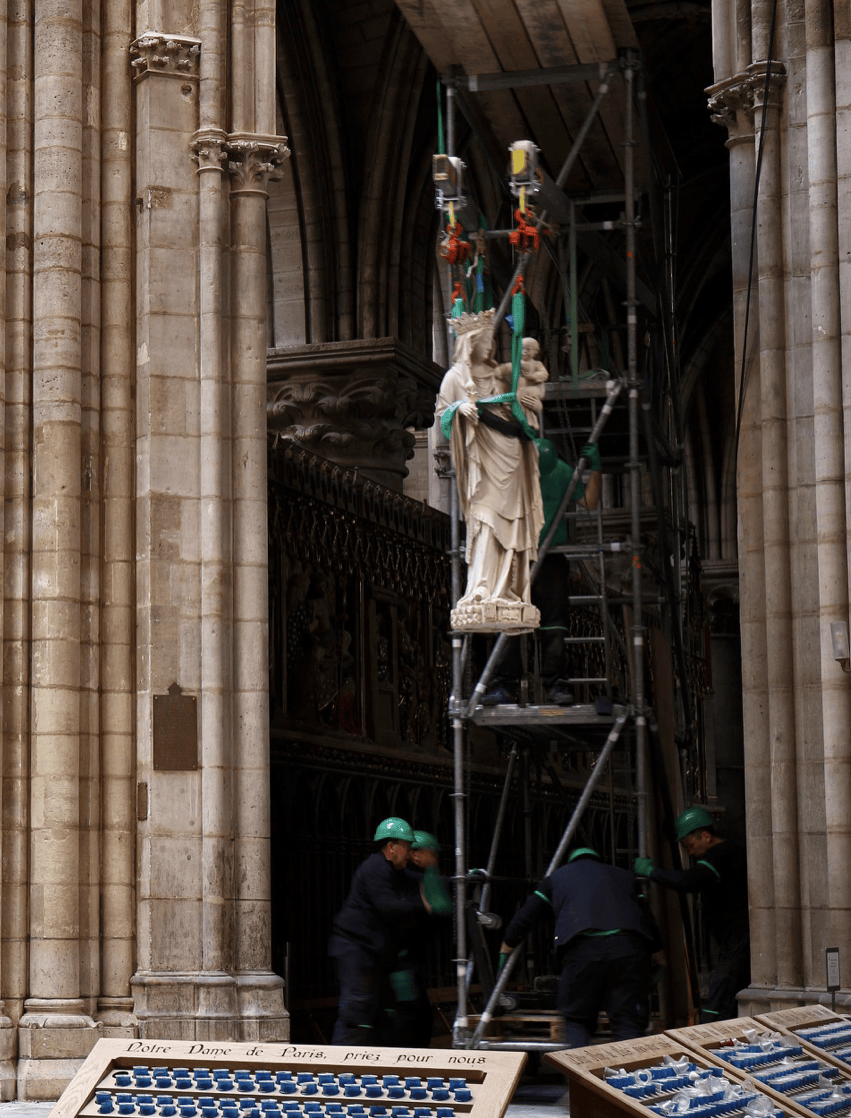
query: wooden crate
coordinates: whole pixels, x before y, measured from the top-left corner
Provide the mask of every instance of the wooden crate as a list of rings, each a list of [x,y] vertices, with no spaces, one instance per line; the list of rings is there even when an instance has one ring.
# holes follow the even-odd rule
[[[376,1118],[374,1108],[384,1108],[383,1118],[502,1118],[528,1058],[525,1053],[267,1044],[141,1040],[100,1040],[52,1110],[48,1118],[126,1118],[148,1115],[155,1118]],[[383,1077],[399,1078],[399,1089]],[[403,1081],[417,1080],[419,1087]]]
[[[626,1115],[635,1118],[650,1118],[654,1113],[650,1108],[672,1095],[664,1094],[645,1099],[633,1098],[606,1082],[605,1073],[606,1068],[623,1069],[628,1072],[643,1071],[662,1063],[666,1055],[676,1060],[686,1057],[699,1072],[716,1074],[719,1069],[717,1062],[697,1052],[672,1035],[661,1034],[636,1039],[546,1054],[544,1058],[569,1077],[570,1118],[622,1118]],[[755,1087],[753,1092],[767,1098],[774,1104],[774,1114],[792,1118],[807,1113],[791,1103],[779,1103],[765,1092]],[[725,1072],[725,1078],[745,1086],[746,1078]]]
[[[834,1061],[824,1058],[822,1054],[804,1045],[794,1033],[756,1018],[734,1018],[670,1031],[668,1035],[681,1041],[685,1045],[732,1073],[753,1078],[764,1092],[780,1103],[793,1103],[807,1115],[821,1115],[823,1108],[823,1100],[810,1105],[806,1096],[814,1090],[819,1090],[816,1080],[821,1073],[848,1095],[848,1109],[845,1113],[851,1112],[851,1068],[840,1069]],[[765,1036],[769,1031],[781,1034],[778,1044],[803,1048],[801,1056],[786,1054],[787,1061],[782,1070],[779,1063],[784,1054],[779,1054],[776,1061],[762,1061],[751,1068],[732,1065],[724,1055],[731,1050],[733,1040],[747,1044],[752,1037]],[[761,1076],[778,1071],[794,1073],[796,1064],[802,1073],[813,1078],[813,1084],[797,1088],[791,1084],[765,1082]],[[818,1064],[818,1069],[804,1069],[804,1065],[809,1065]],[[752,1058],[746,1054],[743,1059]]]
[[[782,1029],[795,1035],[804,1046],[814,1053],[832,1062],[846,1070],[851,1069],[851,1040],[840,1047],[847,1050],[842,1054],[817,1043],[807,1031],[821,1027],[846,1025],[851,1035],[851,1016],[837,1013],[828,1007],[820,1004],[808,1006],[791,1008],[757,1016],[757,1020],[772,1028]]]

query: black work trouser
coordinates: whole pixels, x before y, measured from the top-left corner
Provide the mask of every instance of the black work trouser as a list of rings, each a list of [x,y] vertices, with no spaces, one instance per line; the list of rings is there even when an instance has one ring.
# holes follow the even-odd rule
[[[750,985],[750,950],[749,933],[743,932],[737,935],[726,935],[717,943],[710,978],[708,997],[701,1007],[701,1019],[708,1022],[738,1017],[738,1006],[736,994]]]
[[[565,1019],[567,1039],[571,1047],[583,1047],[589,1044],[596,1029],[598,1014],[602,1008],[608,1016],[613,1040],[633,1039],[645,1034],[649,1023],[650,1008],[651,970],[650,945],[643,937],[629,932],[607,936],[577,936],[564,949],[557,1007]]]
[[[410,1048],[428,1048],[431,1042],[433,1025],[433,1012],[429,998],[425,968],[415,963],[401,972],[394,972],[390,977],[390,983],[395,996],[395,1022],[394,1035],[388,1038],[385,1043]]]
[[[540,627],[536,632],[540,645],[541,659],[540,675],[545,687],[550,688],[563,677],[565,666],[564,639],[568,631],[570,604],[569,563],[563,555],[548,555],[544,559],[533,583],[531,595],[533,603],[541,613]],[[494,671],[494,683],[508,684],[518,680],[521,673],[519,637],[512,637],[507,643],[507,647]]]
[[[362,946],[344,936],[332,935],[329,946],[329,953],[335,961],[340,990],[338,1014],[332,1035],[331,1043],[336,1045],[377,1044],[382,1004],[386,999],[386,967],[382,967],[376,957]]]

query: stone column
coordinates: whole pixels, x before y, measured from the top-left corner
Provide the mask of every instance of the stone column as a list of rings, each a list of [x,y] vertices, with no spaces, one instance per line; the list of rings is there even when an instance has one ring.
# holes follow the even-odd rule
[[[785,277],[783,245],[780,103],[778,92],[782,71],[770,86],[757,203],[758,304],[759,314],[759,375],[762,439],[763,550],[765,575],[768,702],[763,718],[767,717],[771,764],[772,845],[777,953],[777,981],[779,985],[801,985],[800,893],[797,841],[797,783],[796,764],[792,581],[790,568],[787,375],[786,370]],[[748,69],[754,75],[754,113],[755,143],[760,144],[765,66],[757,63]]]
[[[80,717],[82,392],[81,375],[81,314],[83,149],[82,136],[82,0],[44,0],[35,12],[34,69],[34,133],[33,404],[32,676],[29,995],[19,1029],[19,1098],[55,1098],[85,1057],[99,1033],[80,995],[80,827],[81,721]]]
[[[7,118],[8,77],[6,61],[8,57],[8,20],[5,2],[0,7],[0,136],[2,140],[0,156],[0,185],[3,197],[7,198],[8,186],[6,153],[9,137]],[[10,1019],[6,1017],[4,1003],[0,1000],[0,1100],[14,1099],[15,1087],[15,1070],[13,1060],[15,1053],[15,1035]],[[5,463],[6,382],[5,369],[0,374],[0,454]],[[0,278],[0,318],[3,322],[5,336],[7,299],[6,280],[6,269]],[[0,219],[0,243],[5,243],[7,234],[6,212],[3,206],[3,215]],[[5,583],[5,560],[0,555],[0,567],[4,574],[0,586]],[[4,864],[7,857],[3,835]],[[0,526],[4,520],[4,515],[0,512]],[[0,605],[0,620],[5,611]],[[0,758],[5,754],[5,749],[1,749]],[[5,480],[5,468],[0,475]],[[3,539],[6,534],[4,526]]]
[[[198,178],[189,142],[198,129],[198,62],[201,42],[196,37],[159,32],[142,35],[132,46],[136,101],[136,630],[138,919],[136,971],[131,983],[140,1035],[189,1039],[203,1036],[207,991],[200,978],[204,965],[202,743],[190,723],[179,756],[169,756],[167,736],[154,741],[154,702],[176,685],[187,704],[197,703],[201,682],[200,454],[198,350]]]
[[[231,178],[233,312],[231,345],[233,458],[233,689],[235,970],[237,974],[241,1039],[272,1039],[288,1029],[280,979],[271,972],[270,814],[269,791],[267,446],[266,433],[266,183],[289,153],[279,136],[230,135],[228,142]]]
[[[129,984],[135,964],[135,669],[135,543],[133,529],[134,469],[134,378],[135,364],[133,298],[133,155],[129,138],[133,133],[132,83],[126,55],[133,21],[132,0],[112,0],[103,7],[103,82],[102,313],[102,476],[103,574],[101,588],[101,711],[103,832],[101,857],[102,957],[97,1017],[104,1025],[104,1036],[128,1036],[136,1030]]]
[[[32,106],[32,30],[28,0],[20,0],[9,7],[8,50],[18,61],[14,75],[9,79],[7,107],[6,273],[5,480],[5,515],[3,648],[3,881],[2,991],[10,1016],[19,1021],[28,989],[28,844],[30,577],[31,522],[30,507],[32,320]]]
[[[82,63],[83,118],[82,122],[80,328],[81,379],[80,384],[80,646],[79,654],[80,688],[80,880],[79,913],[80,992],[92,1011],[100,991],[101,969],[100,943],[101,927],[101,742],[100,738],[101,544],[101,364],[100,360],[101,300],[101,167],[100,115],[90,108],[101,101],[101,11],[98,3],[83,6]]]
[[[756,347],[760,334],[757,286],[748,277],[758,275],[758,256],[751,257],[756,152],[753,121],[754,75],[742,70],[707,89],[711,118],[728,129],[731,179],[731,216],[736,393],[741,412],[737,473],[739,525],[738,545],[741,601],[742,674],[746,792],[749,807],[746,817],[751,903],[752,985],[774,987],[777,970],[776,918],[773,894],[774,866],[773,847],[771,741],[766,713],[768,705],[768,655],[766,623],[763,485],[762,481],[761,368]]]
[[[849,606],[843,410],[849,398],[847,389],[844,396],[841,358],[838,241],[836,97],[835,93],[832,7],[821,0],[810,0],[805,6],[806,40],[806,128],[809,180],[808,184],[814,427],[815,506],[817,522],[817,542],[820,687],[823,727],[823,785],[828,872],[820,900],[829,899],[830,921],[827,927],[817,912],[808,976],[810,983],[822,982],[822,952],[816,948],[826,941],[846,943],[851,931],[851,829],[846,808],[851,798],[851,769],[848,762],[851,733],[851,700],[847,678],[833,659],[830,622],[848,617]],[[807,861],[815,865],[822,849],[807,847]]]

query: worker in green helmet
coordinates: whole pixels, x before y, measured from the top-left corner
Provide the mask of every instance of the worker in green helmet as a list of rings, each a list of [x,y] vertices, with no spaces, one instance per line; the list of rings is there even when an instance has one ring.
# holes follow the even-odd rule
[[[421,882],[414,881],[407,871],[408,857],[415,838],[413,830],[406,821],[398,817],[389,817],[380,822],[374,834],[376,849],[356,870],[347,898],[334,921],[328,952],[335,960],[340,988],[339,1010],[332,1037],[332,1044],[372,1044],[381,1042],[379,1031],[383,1023],[385,1010],[393,1009],[395,998],[390,980],[412,921],[420,917],[451,911],[451,903],[435,866],[425,870]]]
[[[736,994],[750,984],[750,950],[747,869],[746,852],[742,844],[718,834],[714,817],[703,806],[693,806],[680,813],[675,822],[677,839],[694,862],[687,870],[657,869],[652,858],[637,858],[634,864],[635,874],[682,893],[700,893],[707,926],[712,942],[712,967],[708,995],[701,1007],[701,1018],[706,1022],[736,1017],[738,1013]]]
[[[428,1048],[431,1042],[433,1027],[433,1011],[428,995],[428,948],[435,936],[450,930],[449,921],[434,918],[440,915],[450,916],[450,906],[440,913],[420,911],[408,922],[404,935],[404,946],[400,951],[390,979],[395,998],[395,1027],[392,1044],[408,1048]],[[440,846],[434,834],[416,829],[408,856],[408,874],[417,889],[424,886],[430,874],[438,874]],[[441,878],[448,895],[450,882]]]
[[[555,920],[554,945],[561,970],[556,1006],[564,1018],[567,1039],[571,1047],[583,1047],[591,1043],[600,1010],[606,1010],[613,1040],[633,1039],[645,1034],[649,1021],[653,955],[662,949],[660,934],[631,872],[605,863],[594,849],[582,846],[571,853],[566,863],[541,881],[505,930],[500,963],[545,916]]]

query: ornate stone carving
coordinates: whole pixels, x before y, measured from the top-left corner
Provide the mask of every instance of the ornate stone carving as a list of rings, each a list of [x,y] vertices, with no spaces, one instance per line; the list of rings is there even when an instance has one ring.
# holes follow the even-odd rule
[[[267,410],[269,428],[280,438],[350,469],[357,468],[372,479],[399,491],[407,470],[405,462],[413,456],[414,437],[409,429],[431,426],[438,369],[392,339],[377,339],[306,346],[270,352]]]
[[[178,35],[168,35],[157,32],[146,32],[130,45],[131,66],[134,68],[136,81],[152,73],[185,79],[198,77],[201,43],[199,39]]]
[[[195,133],[191,145],[193,157],[198,163],[199,172],[210,170],[222,171],[227,157],[227,135],[223,130],[215,129],[209,129]]]
[[[228,169],[232,177],[232,192],[254,192],[265,193],[267,183],[279,179],[283,173],[283,162],[292,154],[286,143],[286,137],[239,133],[232,133],[227,137],[226,150],[228,161]]]
[[[450,616],[450,623],[453,630],[472,631],[483,633],[511,632],[516,634],[532,632],[540,626],[540,611],[530,603],[490,598],[484,601],[478,601],[461,604],[452,610]]]
[[[767,62],[755,62],[744,71],[705,89],[708,96],[708,106],[712,121],[726,128],[729,132],[728,147],[752,136],[754,131],[754,109],[761,108],[766,84]],[[769,84],[769,108],[779,107],[780,95],[786,80],[785,66],[780,62],[774,60],[771,64],[771,76]]]

